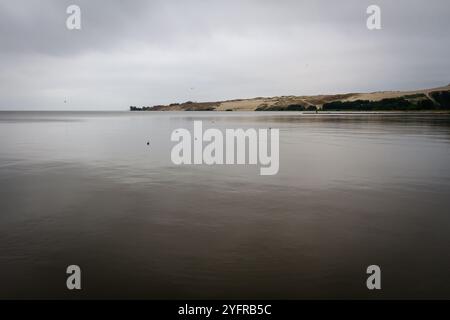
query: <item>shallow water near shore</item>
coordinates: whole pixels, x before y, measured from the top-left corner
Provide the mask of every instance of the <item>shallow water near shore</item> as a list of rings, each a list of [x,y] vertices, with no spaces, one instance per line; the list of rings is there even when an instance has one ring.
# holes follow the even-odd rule
[[[285,299],[308,298],[450,298],[450,119],[450,114],[335,114],[196,112],[0,112],[0,298],[264,298]],[[170,159],[172,131],[178,128],[192,129],[194,120],[202,120],[204,128],[280,128],[280,170],[276,176],[260,176],[258,166],[175,166]],[[380,265],[382,272],[382,291],[372,292],[366,289],[366,267],[373,264]],[[66,267],[72,264],[80,265],[82,272],[82,291],[74,292],[66,289]]]

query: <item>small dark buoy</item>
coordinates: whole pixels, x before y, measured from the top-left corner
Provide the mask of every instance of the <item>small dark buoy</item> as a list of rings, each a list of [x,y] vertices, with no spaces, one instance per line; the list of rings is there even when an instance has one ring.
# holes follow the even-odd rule
[[[148,141],[147,143],[148,147],[150,144]]]

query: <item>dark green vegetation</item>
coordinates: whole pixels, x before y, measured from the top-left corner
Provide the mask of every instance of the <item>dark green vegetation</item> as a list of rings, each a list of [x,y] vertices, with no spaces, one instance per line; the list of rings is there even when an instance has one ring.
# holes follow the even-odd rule
[[[316,111],[318,107],[314,106],[308,106],[306,107],[302,105],[298,104],[290,104],[292,105],[284,106],[268,106],[264,105],[257,108],[255,111]]]
[[[153,108],[151,107],[141,107],[141,108],[134,106],[130,106],[130,111],[149,111]]]
[[[439,104],[441,108],[446,109],[450,109],[450,91],[436,91],[431,93],[430,94],[431,98],[432,98]]]
[[[183,103],[173,103],[167,106],[163,105],[156,105],[152,107],[140,107],[130,106],[130,111],[214,111],[219,104],[216,102],[204,102],[200,103],[196,102],[188,101]]]
[[[353,101],[336,101],[324,104],[322,108],[323,111],[408,111],[431,110],[450,110],[450,91],[443,91],[439,92],[432,92],[430,95],[433,101],[424,94],[419,94],[409,95],[402,97],[385,99],[378,101],[359,100]]]

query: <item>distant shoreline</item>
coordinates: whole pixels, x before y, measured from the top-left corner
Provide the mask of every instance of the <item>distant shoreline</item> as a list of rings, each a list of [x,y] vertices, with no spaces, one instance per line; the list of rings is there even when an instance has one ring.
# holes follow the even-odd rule
[[[266,114],[289,115],[352,115],[427,115],[446,114],[450,114],[450,110],[419,110],[411,111],[394,110],[390,111],[320,111],[316,112],[306,111],[268,111],[264,112],[242,111],[227,112],[223,111],[154,111],[150,113],[184,113],[188,112],[197,113],[201,112],[211,114],[249,114],[253,113],[262,115]],[[0,114],[15,113],[77,113],[81,114],[88,113],[119,113],[123,114],[130,113],[130,110],[62,110],[0,110]],[[148,113],[143,111],[132,111],[132,113],[138,114],[141,113]]]
[[[212,102],[197,102],[189,101],[182,103],[174,103],[167,105],[146,106],[140,107],[132,106],[128,107],[130,111],[241,111],[284,111],[321,112],[375,112],[398,111],[432,111],[441,112],[450,111],[450,85],[443,87],[411,91],[384,91],[368,93],[354,93],[327,95],[299,96],[259,97],[251,99],[240,99]]]
[[[222,114],[223,113],[231,114],[254,113],[263,115],[266,114],[289,115],[287,114],[302,115],[367,115],[423,115],[450,114],[450,110],[419,110],[409,111],[401,110],[379,111],[320,111],[316,112],[308,111],[267,111],[263,112],[245,111],[235,111],[231,112],[221,111],[214,111],[216,110],[208,111],[203,110],[195,111],[183,111],[159,110],[157,111],[152,111],[152,113],[167,113],[171,112],[176,113],[212,113],[210,114],[218,113]],[[148,113],[145,111],[127,111],[125,112],[142,113]],[[115,111],[104,111],[107,112],[115,112]],[[123,111],[116,111],[119,112]]]

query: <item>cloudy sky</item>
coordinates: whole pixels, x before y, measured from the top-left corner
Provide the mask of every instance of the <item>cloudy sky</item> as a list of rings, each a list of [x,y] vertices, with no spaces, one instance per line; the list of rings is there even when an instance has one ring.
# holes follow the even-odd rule
[[[66,0],[0,0],[0,109],[126,110],[131,105],[146,106],[191,100],[207,101],[264,96],[414,89],[442,86],[450,83],[450,2],[446,0],[344,0],[340,1],[322,0],[166,0],[160,1]],[[382,12],[382,30],[371,31],[366,28],[366,9],[371,4],[380,5]],[[76,3],[81,9],[81,30],[67,30],[66,25],[66,7]]]

